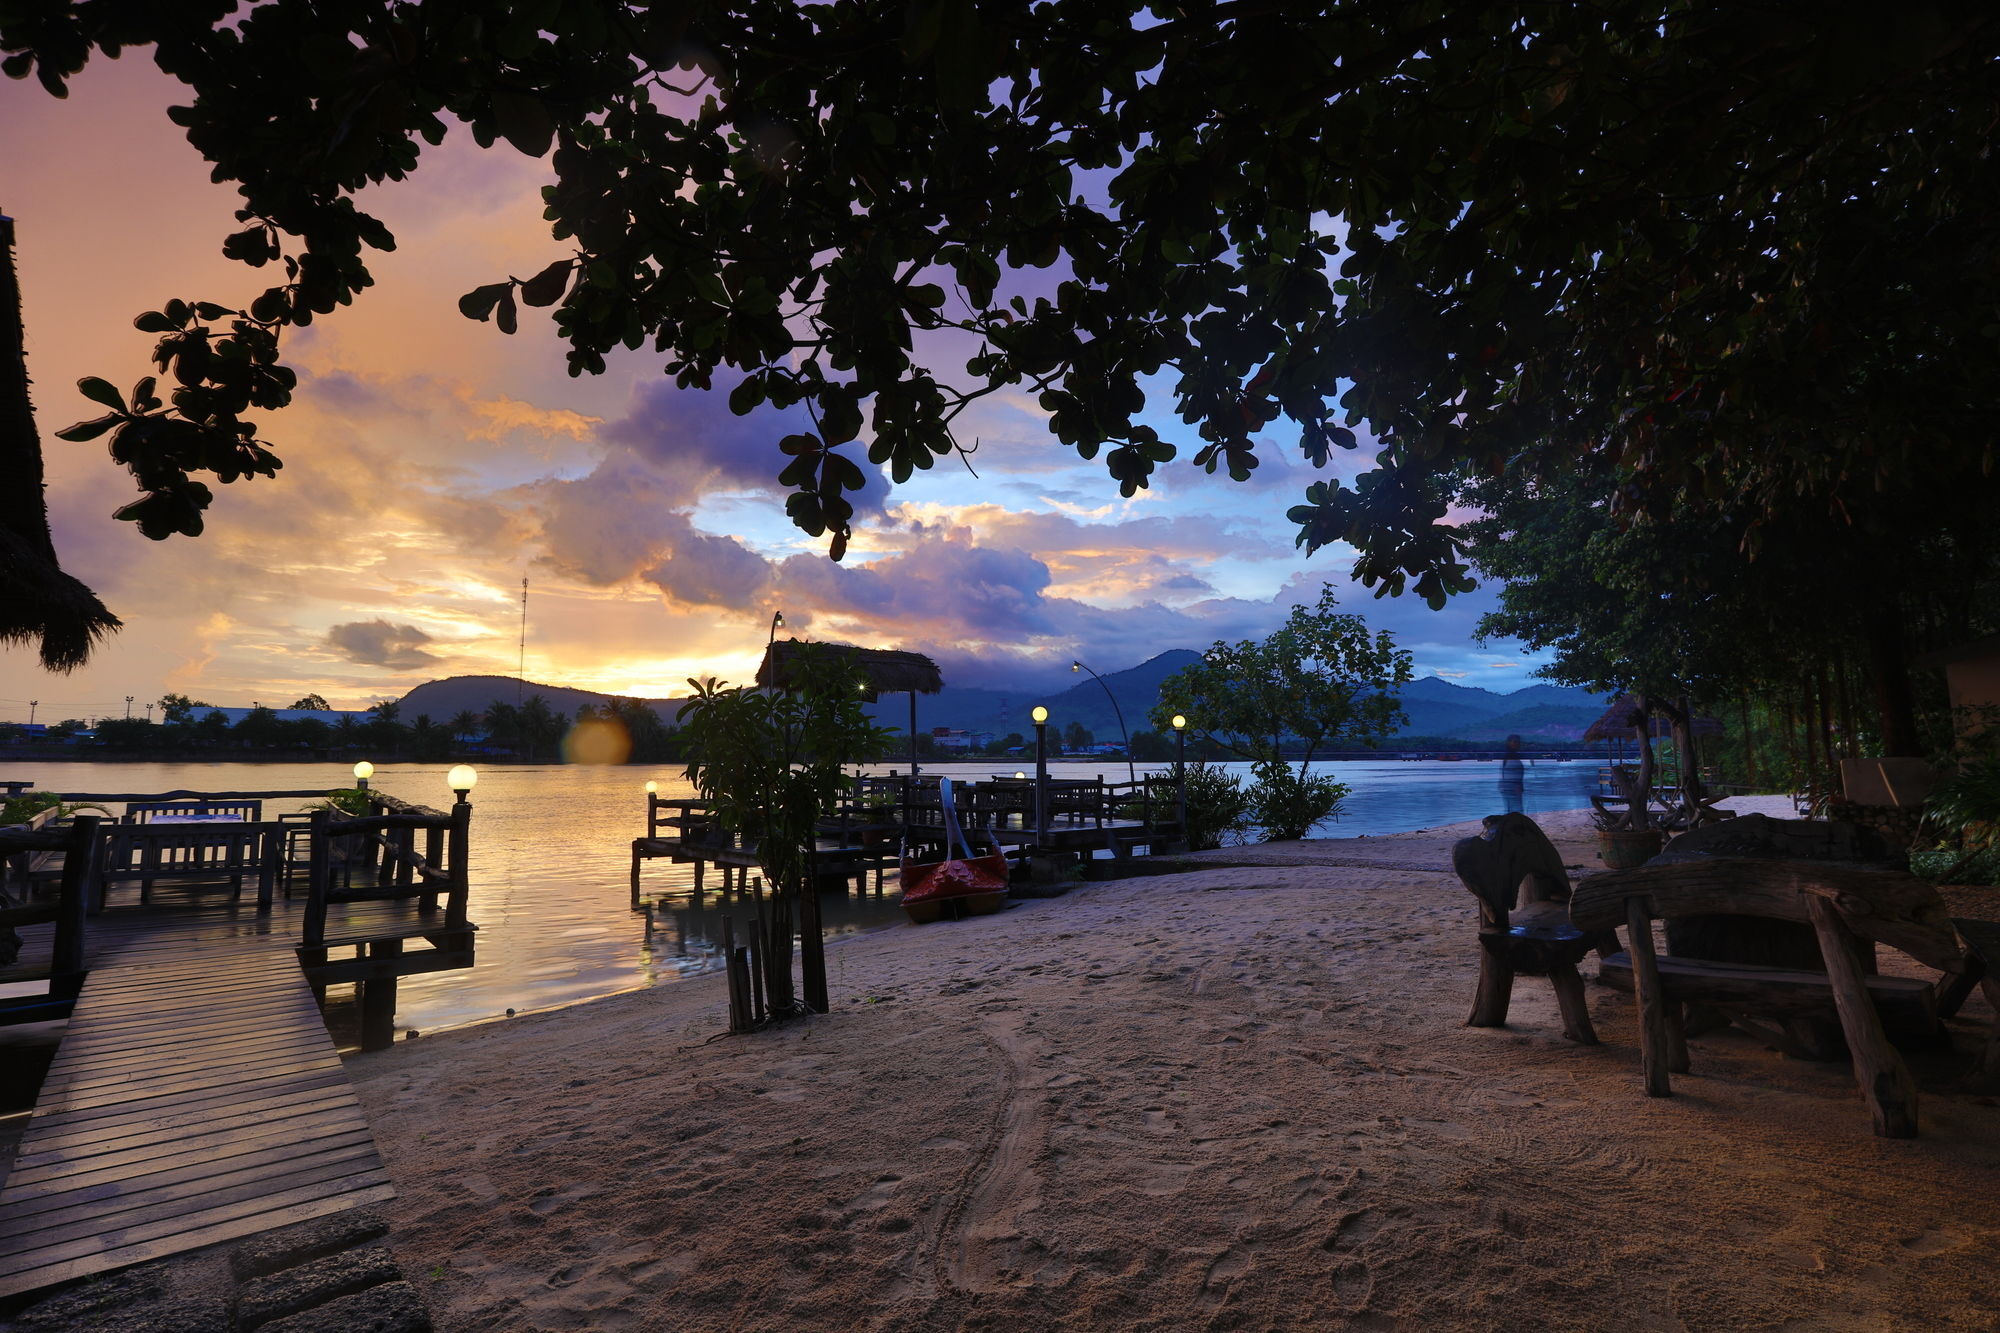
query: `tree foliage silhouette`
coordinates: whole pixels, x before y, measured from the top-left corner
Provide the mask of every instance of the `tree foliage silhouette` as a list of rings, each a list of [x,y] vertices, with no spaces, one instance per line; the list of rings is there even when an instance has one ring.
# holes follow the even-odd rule
[[[138,317],[159,339],[156,380],[83,386],[107,411],[63,436],[107,436],[143,494],[118,512],[152,536],[197,532],[217,481],[271,474],[279,460],[250,415],[290,398],[279,337],[357,298],[394,236],[356,202],[370,186],[408,176],[453,126],[552,163],[550,263],[468,292],[462,312],[513,333],[524,306],[552,308],[574,374],[602,371],[613,348],[650,348],[682,386],[737,372],[732,407],[805,405],[815,428],[780,440],[791,520],[843,555],[867,458],[901,479],[953,455],[963,412],[989,394],[1030,397],[1052,432],[1130,496],[1173,459],[1248,479],[1280,427],[1314,467],[1371,439],[1378,458],[1349,483],[1327,472],[1289,512],[1303,548],[1351,544],[1361,582],[1439,602],[1471,584],[1448,506],[1457,481],[1506,468],[1587,474],[1624,521],[1690,500],[1729,511],[1746,552],[1768,516],[1807,506],[1838,516],[1884,492],[1991,475],[1999,199],[1989,133],[2000,105],[2000,15],[1989,7],[1914,0],[1885,25],[1870,11],[1677,0],[1473,5],[1120,0],[548,1],[271,0],[259,5],[0,2],[4,69],[59,94],[92,54],[145,45],[194,95],[170,114],[245,203],[224,253],[280,277],[244,309],[177,299]]]

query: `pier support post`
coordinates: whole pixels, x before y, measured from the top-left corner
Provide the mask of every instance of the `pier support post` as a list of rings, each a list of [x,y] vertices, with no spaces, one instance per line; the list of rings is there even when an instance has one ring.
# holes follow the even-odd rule
[[[826,973],[819,882],[814,858],[809,858],[807,874],[800,901],[801,967],[805,1005],[815,1013],[828,1013],[830,1006]]]
[[[394,975],[372,977],[359,984],[362,1047],[365,1052],[388,1049],[394,1043],[394,1021],[398,984]],[[403,940],[379,940],[366,948],[370,959],[393,960],[403,953]]]

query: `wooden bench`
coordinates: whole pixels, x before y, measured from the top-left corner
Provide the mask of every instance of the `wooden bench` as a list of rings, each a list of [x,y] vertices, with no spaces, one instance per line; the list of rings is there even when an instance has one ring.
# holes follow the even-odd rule
[[[1951,923],[1962,944],[1961,966],[1940,990],[1938,1005],[1940,1015],[1946,1018],[1956,1014],[1975,986],[1982,990],[1995,1015],[1987,1042],[1975,1072],[1980,1078],[2000,1078],[2000,923],[1968,918],[1952,918]]]
[[[1733,1012],[1791,1017],[1806,1009],[1837,1014],[1876,1133],[1883,1137],[1915,1137],[1918,1126],[1916,1085],[1886,1036],[1880,1004],[1914,1010],[1919,1021],[1935,1011],[1932,986],[1866,975],[1862,955],[1871,943],[1893,946],[1941,972],[1959,973],[1963,958],[1935,887],[1904,872],[1858,868],[1822,862],[1733,857],[1714,858],[1593,875],[1574,887],[1570,918],[1582,931],[1627,925],[1630,953],[1608,960],[1613,975],[1627,970],[1638,998],[1644,1082],[1649,1096],[1671,1096],[1671,1074],[1690,1068],[1680,1013],[1687,1002],[1703,1002]],[[1717,914],[1794,920],[1812,925],[1827,969],[1824,973],[1658,957],[1651,922]]]
[[[230,880],[233,897],[240,898],[245,877],[256,878],[258,907],[265,910],[271,906],[289,824],[229,821],[209,823],[121,823],[108,825],[103,832],[105,847],[93,891],[92,912],[105,911],[111,891],[120,884],[138,882],[141,904],[150,902],[154,883],[164,880]]]

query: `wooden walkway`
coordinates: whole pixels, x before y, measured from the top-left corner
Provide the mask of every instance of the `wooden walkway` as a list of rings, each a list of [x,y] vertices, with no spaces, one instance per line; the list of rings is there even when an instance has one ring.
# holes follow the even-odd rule
[[[91,921],[87,979],[0,1196],[0,1296],[12,1295],[221,1242],[390,1197],[394,1193],[296,955],[297,915],[284,907],[259,917],[251,893],[238,905],[225,891],[168,893],[152,908],[115,910]]]

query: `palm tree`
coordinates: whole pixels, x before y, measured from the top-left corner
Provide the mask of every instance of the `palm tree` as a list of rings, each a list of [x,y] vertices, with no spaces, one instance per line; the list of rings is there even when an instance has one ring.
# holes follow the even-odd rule
[[[567,721],[565,715],[553,711],[540,692],[528,698],[519,710],[519,723],[528,758],[532,761],[542,744],[552,744],[561,737]]]
[[[489,742],[511,749],[518,749],[522,744],[522,738],[519,711],[514,705],[495,699],[488,705],[485,716]]]
[[[453,739],[463,742],[479,732],[481,720],[477,713],[469,709],[460,711],[451,718],[448,726]]]
[[[60,569],[47,520],[42,455],[29,395],[21,317],[21,297],[13,262],[14,221],[0,214],[0,475],[8,479],[0,489],[0,644],[39,641],[42,665],[51,671],[68,672],[85,663],[99,640],[122,624],[86,586]]]

